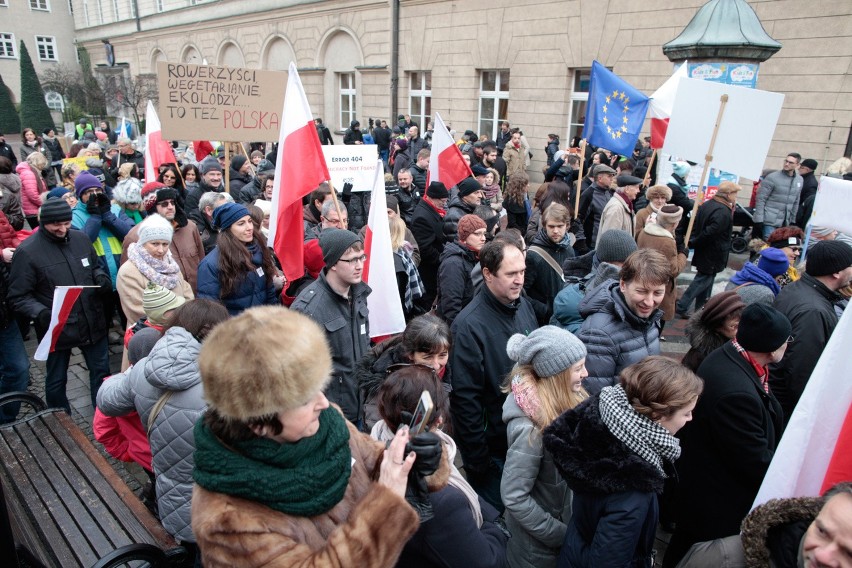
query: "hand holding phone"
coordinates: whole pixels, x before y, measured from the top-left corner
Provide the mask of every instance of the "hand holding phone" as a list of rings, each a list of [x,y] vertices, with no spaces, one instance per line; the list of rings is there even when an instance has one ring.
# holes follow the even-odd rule
[[[425,429],[428,424],[434,409],[434,405],[430,393],[424,390],[422,393],[414,414],[409,425],[410,435],[413,437],[419,434]]]

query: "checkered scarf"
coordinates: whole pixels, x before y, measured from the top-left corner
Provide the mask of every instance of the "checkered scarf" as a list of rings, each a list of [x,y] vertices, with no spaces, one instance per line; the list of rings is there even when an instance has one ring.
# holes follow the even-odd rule
[[[602,420],[612,434],[630,449],[664,473],[663,458],[673,462],[680,456],[681,450],[678,440],[662,426],[635,411],[631,405],[623,388],[618,385],[603,388],[600,394],[599,410]]]
[[[413,309],[413,301],[423,296],[425,289],[417,268],[409,254],[403,247],[394,252],[399,256],[408,277],[408,285],[405,290],[404,302],[406,311]]]

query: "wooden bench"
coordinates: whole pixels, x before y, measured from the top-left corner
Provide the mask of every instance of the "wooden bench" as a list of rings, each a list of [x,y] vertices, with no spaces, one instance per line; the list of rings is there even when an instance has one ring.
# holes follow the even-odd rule
[[[78,566],[103,568],[122,565],[131,560],[143,560],[156,567],[177,565],[185,558],[185,552],[163,528],[65,412],[58,409],[47,409],[41,400],[27,393],[10,393],[0,397],[0,405],[10,401],[24,401],[33,405],[37,413],[0,428],[0,558],[13,559],[13,565],[71,567]]]

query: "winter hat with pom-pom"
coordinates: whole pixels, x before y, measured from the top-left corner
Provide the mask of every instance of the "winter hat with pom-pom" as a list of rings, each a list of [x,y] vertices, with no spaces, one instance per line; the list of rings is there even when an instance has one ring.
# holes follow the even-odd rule
[[[535,330],[528,335],[516,334],[509,338],[507,345],[507,353],[511,359],[522,365],[531,365],[536,374],[541,378],[554,376],[564,371],[586,357],[587,351],[583,343],[574,335],[570,332],[555,326],[548,325]]]

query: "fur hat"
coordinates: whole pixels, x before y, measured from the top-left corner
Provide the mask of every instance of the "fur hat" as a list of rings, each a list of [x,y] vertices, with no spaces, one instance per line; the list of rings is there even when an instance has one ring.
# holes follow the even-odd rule
[[[779,249],[769,247],[761,251],[757,265],[760,269],[775,277],[785,273],[789,267],[789,261],[786,254]]]
[[[776,350],[784,344],[790,336],[792,329],[791,325],[786,316],[771,306],[759,302],[746,307],[742,314],[736,337],[737,341],[744,349],[757,353],[770,353]]]
[[[686,162],[682,161],[679,161],[672,165],[673,173],[684,179],[688,176],[691,170],[691,166]]]
[[[351,231],[344,229],[326,228],[320,232],[319,240],[319,244],[323,254],[323,260],[326,267],[331,267],[338,263],[343,254],[352,246],[356,243],[361,242],[361,238]]]
[[[672,192],[671,188],[665,185],[655,185],[650,187],[646,191],[646,198],[650,201],[655,198],[660,196],[664,196],[668,202],[672,197]]]
[[[272,203],[269,201],[261,199],[256,199],[254,205],[262,210],[265,216],[271,215]]]
[[[457,184],[458,192],[458,197],[461,198],[476,192],[482,190],[482,186],[475,178],[471,177],[467,177],[461,181]]]
[[[151,214],[139,225],[138,236],[138,244],[143,244],[152,241],[167,241],[171,243],[174,233],[171,223],[159,214]]]
[[[827,276],[843,270],[852,266],[852,247],[848,244],[842,241],[819,241],[808,251],[805,271],[812,276]]]
[[[661,226],[666,225],[666,226],[677,225],[681,221],[683,213],[683,208],[675,205],[664,205],[657,214],[657,224]]]
[[[449,193],[445,185],[441,182],[437,181],[432,181],[429,185],[426,191],[426,196],[435,199],[444,199],[449,197]]]
[[[241,204],[228,202],[216,207],[213,212],[213,224],[221,231],[226,230],[238,220],[250,214],[247,208]]]
[[[638,248],[634,237],[629,233],[623,230],[617,229],[610,229],[601,234],[596,247],[596,255],[601,262],[624,262],[628,256]]]
[[[47,200],[41,207],[39,213],[39,220],[41,224],[58,223],[72,220],[72,211],[68,203],[63,199],[56,198]]]
[[[120,204],[141,204],[142,200],[142,183],[136,178],[130,177],[118,182],[113,190],[113,196],[116,202]]]
[[[249,309],[215,327],[202,344],[198,362],[206,399],[211,407],[224,417],[242,421],[255,417],[279,413],[305,404],[328,383],[332,369],[330,352],[323,330],[309,317],[284,307],[264,306]]]
[[[587,351],[583,343],[572,333],[556,326],[547,325],[532,331],[529,335],[515,334],[508,339],[507,346],[507,353],[511,359],[522,365],[531,365],[538,376],[542,378],[554,376],[566,370],[586,357]]]
[[[741,191],[741,186],[733,182],[729,181],[724,181],[719,184],[715,194],[727,195]]]
[[[81,194],[88,189],[94,188],[99,189],[103,189],[100,181],[93,175],[87,171],[83,171],[79,173],[74,182],[75,192],[78,198],[80,198]]]
[[[165,316],[166,312],[177,308],[185,303],[185,298],[176,294],[170,290],[162,286],[149,282],[146,288],[143,292],[142,299],[143,310],[151,324],[162,325],[165,323]]]
[[[459,221],[457,229],[458,233],[458,238],[463,244],[470,235],[481,229],[487,229],[487,224],[479,217],[473,214],[463,215]]]

